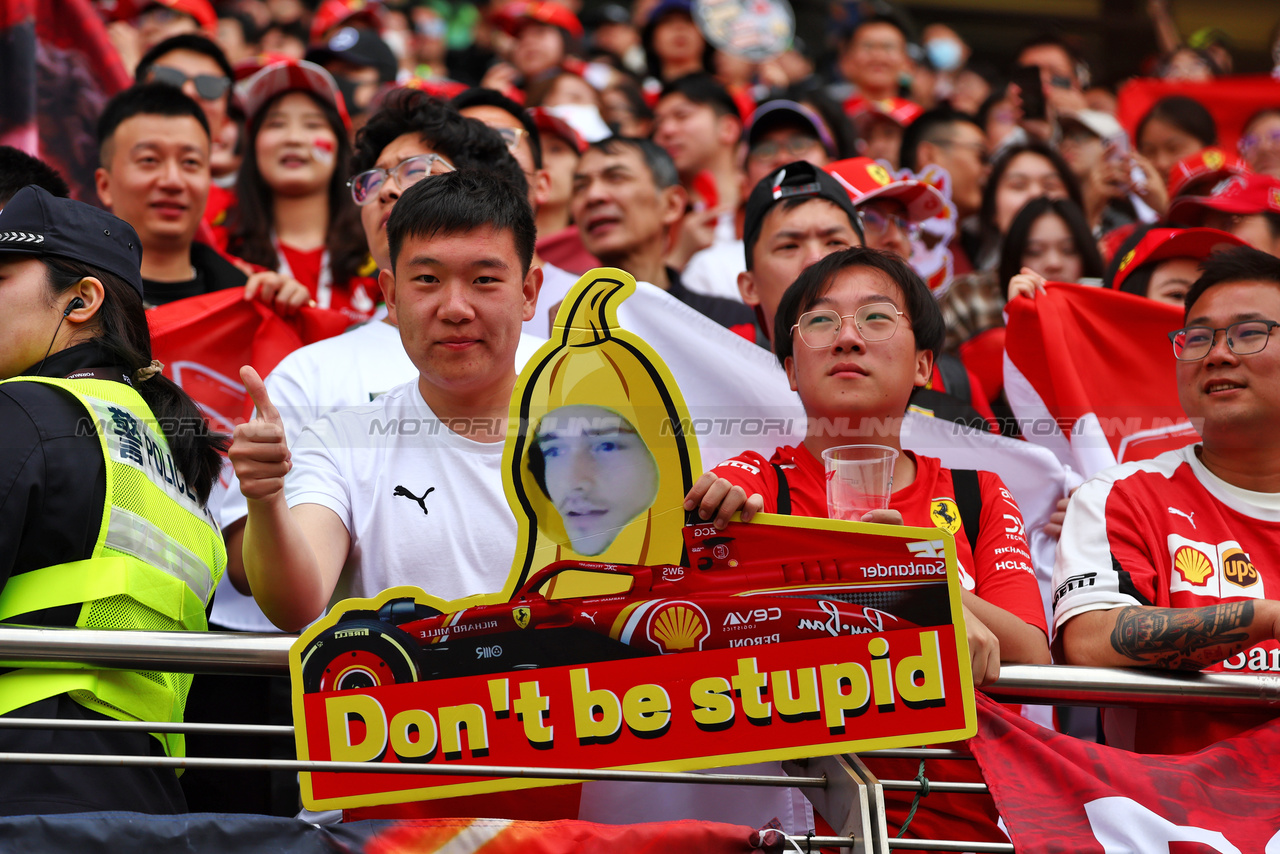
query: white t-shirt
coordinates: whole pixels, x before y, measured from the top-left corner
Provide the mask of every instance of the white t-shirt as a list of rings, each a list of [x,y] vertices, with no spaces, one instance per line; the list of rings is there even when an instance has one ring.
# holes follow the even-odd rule
[[[700,294],[724,298],[739,302],[743,301],[737,283],[739,274],[745,270],[744,240],[734,239],[729,241],[717,242],[691,256],[681,276],[681,282],[689,290]]]
[[[312,503],[331,509],[345,525],[353,541],[333,600],[372,596],[391,586],[414,585],[448,600],[501,589],[513,560],[517,528],[502,487],[503,442],[481,443],[459,436],[442,423],[425,403],[415,379],[394,388],[371,405],[331,412],[305,428],[292,449],[293,468],[286,479],[286,498],[290,507]]]
[[[287,443],[292,447],[305,426],[333,410],[365,406],[390,389],[419,376],[403,347],[397,328],[376,318],[337,336],[300,348],[286,356],[263,381],[283,421]],[[215,625],[241,631],[277,632],[250,596],[240,594],[225,577],[217,591],[210,620]],[[221,477],[228,482],[217,514],[223,529],[247,516],[247,504],[231,466],[226,464]],[[522,335],[516,351],[515,366],[519,371],[544,341],[531,335]],[[385,317],[385,308],[378,313]]]
[[[543,279],[534,316],[531,320],[524,322],[523,329],[524,333],[545,339],[549,337],[554,319],[552,309],[557,307],[580,277],[568,271],[548,263],[543,263]]]

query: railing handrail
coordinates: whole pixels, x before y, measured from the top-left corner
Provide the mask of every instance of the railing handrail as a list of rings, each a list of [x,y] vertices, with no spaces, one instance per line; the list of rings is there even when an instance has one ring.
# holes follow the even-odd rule
[[[287,675],[288,653],[296,635],[222,632],[151,632],[9,626],[0,626],[0,667],[59,662],[98,667],[202,673],[226,673],[260,675]],[[1155,705],[1206,706],[1222,708],[1280,708],[1280,674],[1184,673],[1128,668],[1104,668],[1055,665],[1005,665],[997,683],[983,687],[984,692],[1002,701],[1095,706],[1138,706]]]

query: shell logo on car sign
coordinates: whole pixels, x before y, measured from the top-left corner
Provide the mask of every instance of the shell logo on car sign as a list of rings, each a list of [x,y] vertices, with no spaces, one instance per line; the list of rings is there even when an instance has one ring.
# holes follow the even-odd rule
[[[1203,552],[1189,546],[1183,546],[1177,550],[1174,556],[1174,567],[1190,585],[1202,585],[1213,572],[1213,563]]]
[[[665,604],[653,610],[650,616],[648,636],[666,653],[696,649],[700,650],[709,633],[707,616],[701,608],[691,602],[678,601]]]

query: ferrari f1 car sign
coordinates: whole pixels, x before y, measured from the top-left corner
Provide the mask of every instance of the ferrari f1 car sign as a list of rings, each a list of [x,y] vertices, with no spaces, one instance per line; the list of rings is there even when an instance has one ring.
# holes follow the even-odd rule
[[[507,490],[522,536],[505,590],[450,603],[408,587],[341,603],[300,637],[291,654],[299,758],[361,763],[682,770],[962,739],[974,734],[975,713],[953,538],[943,530],[767,515],[725,528],[684,524],[683,496],[701,467],[696,445],[678,429],[688,419],[683,400],[661,361],[642,341],[616,326],[616,304],[635,288],[627,274],[609,269],[589,274],[566,299],[557,320],[557,335],[531,360],[515,389],[506,455]],[[312,809],[362,807],[558,784],[519,777],[324,772],[303,775],[303,801]],[[644,497],[625,506],[588,506],[556,491],[557,444],[580,432],[619,451],[638,446],[633,463],[612,469],[628,495]]]

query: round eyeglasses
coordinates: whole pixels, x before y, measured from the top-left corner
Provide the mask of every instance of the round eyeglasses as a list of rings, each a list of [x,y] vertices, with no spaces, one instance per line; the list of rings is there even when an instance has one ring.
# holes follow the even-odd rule
[[[898,214],[883,212],[874,208],[864,206],[859,210],[866,233],[878,236],[885,234],[891,225],[897,227],[908,240],[915,240],[920,230],[919,225]]]
[[[1173,346],[1175,358],[1180,361],[1198,361],[1206,357],[1216,342],[1218,332],[1224,332],[1228,349],[1236,355],[1250,355],[1261,351],[1266,347],[1272,329],[1280,324],[1270,320],[1250,320],[1236,323],[1224,328],[1213,328],[1205,326],[1193,326],[1168,333]]]
[[[798,331],[802,342],[807,346],[814,349],[830,347],[837,339],[845,319],[852,319],[863,341],[879,341],[891,338],[895,333],[899,318],[906,315],[890,303],[876,303],[863,306],[852,315],[841,315],[834,310],[824,309],[803,313],[791,330]]]
[[[407,158],[389,170],[376,168],[359,173],[346,183],[356,204],[362,206],[372,202],[377,196],[388,177],[394,178],[402,192],[427,177],[455,171],[455,167],[439,154],[424,154]]]

